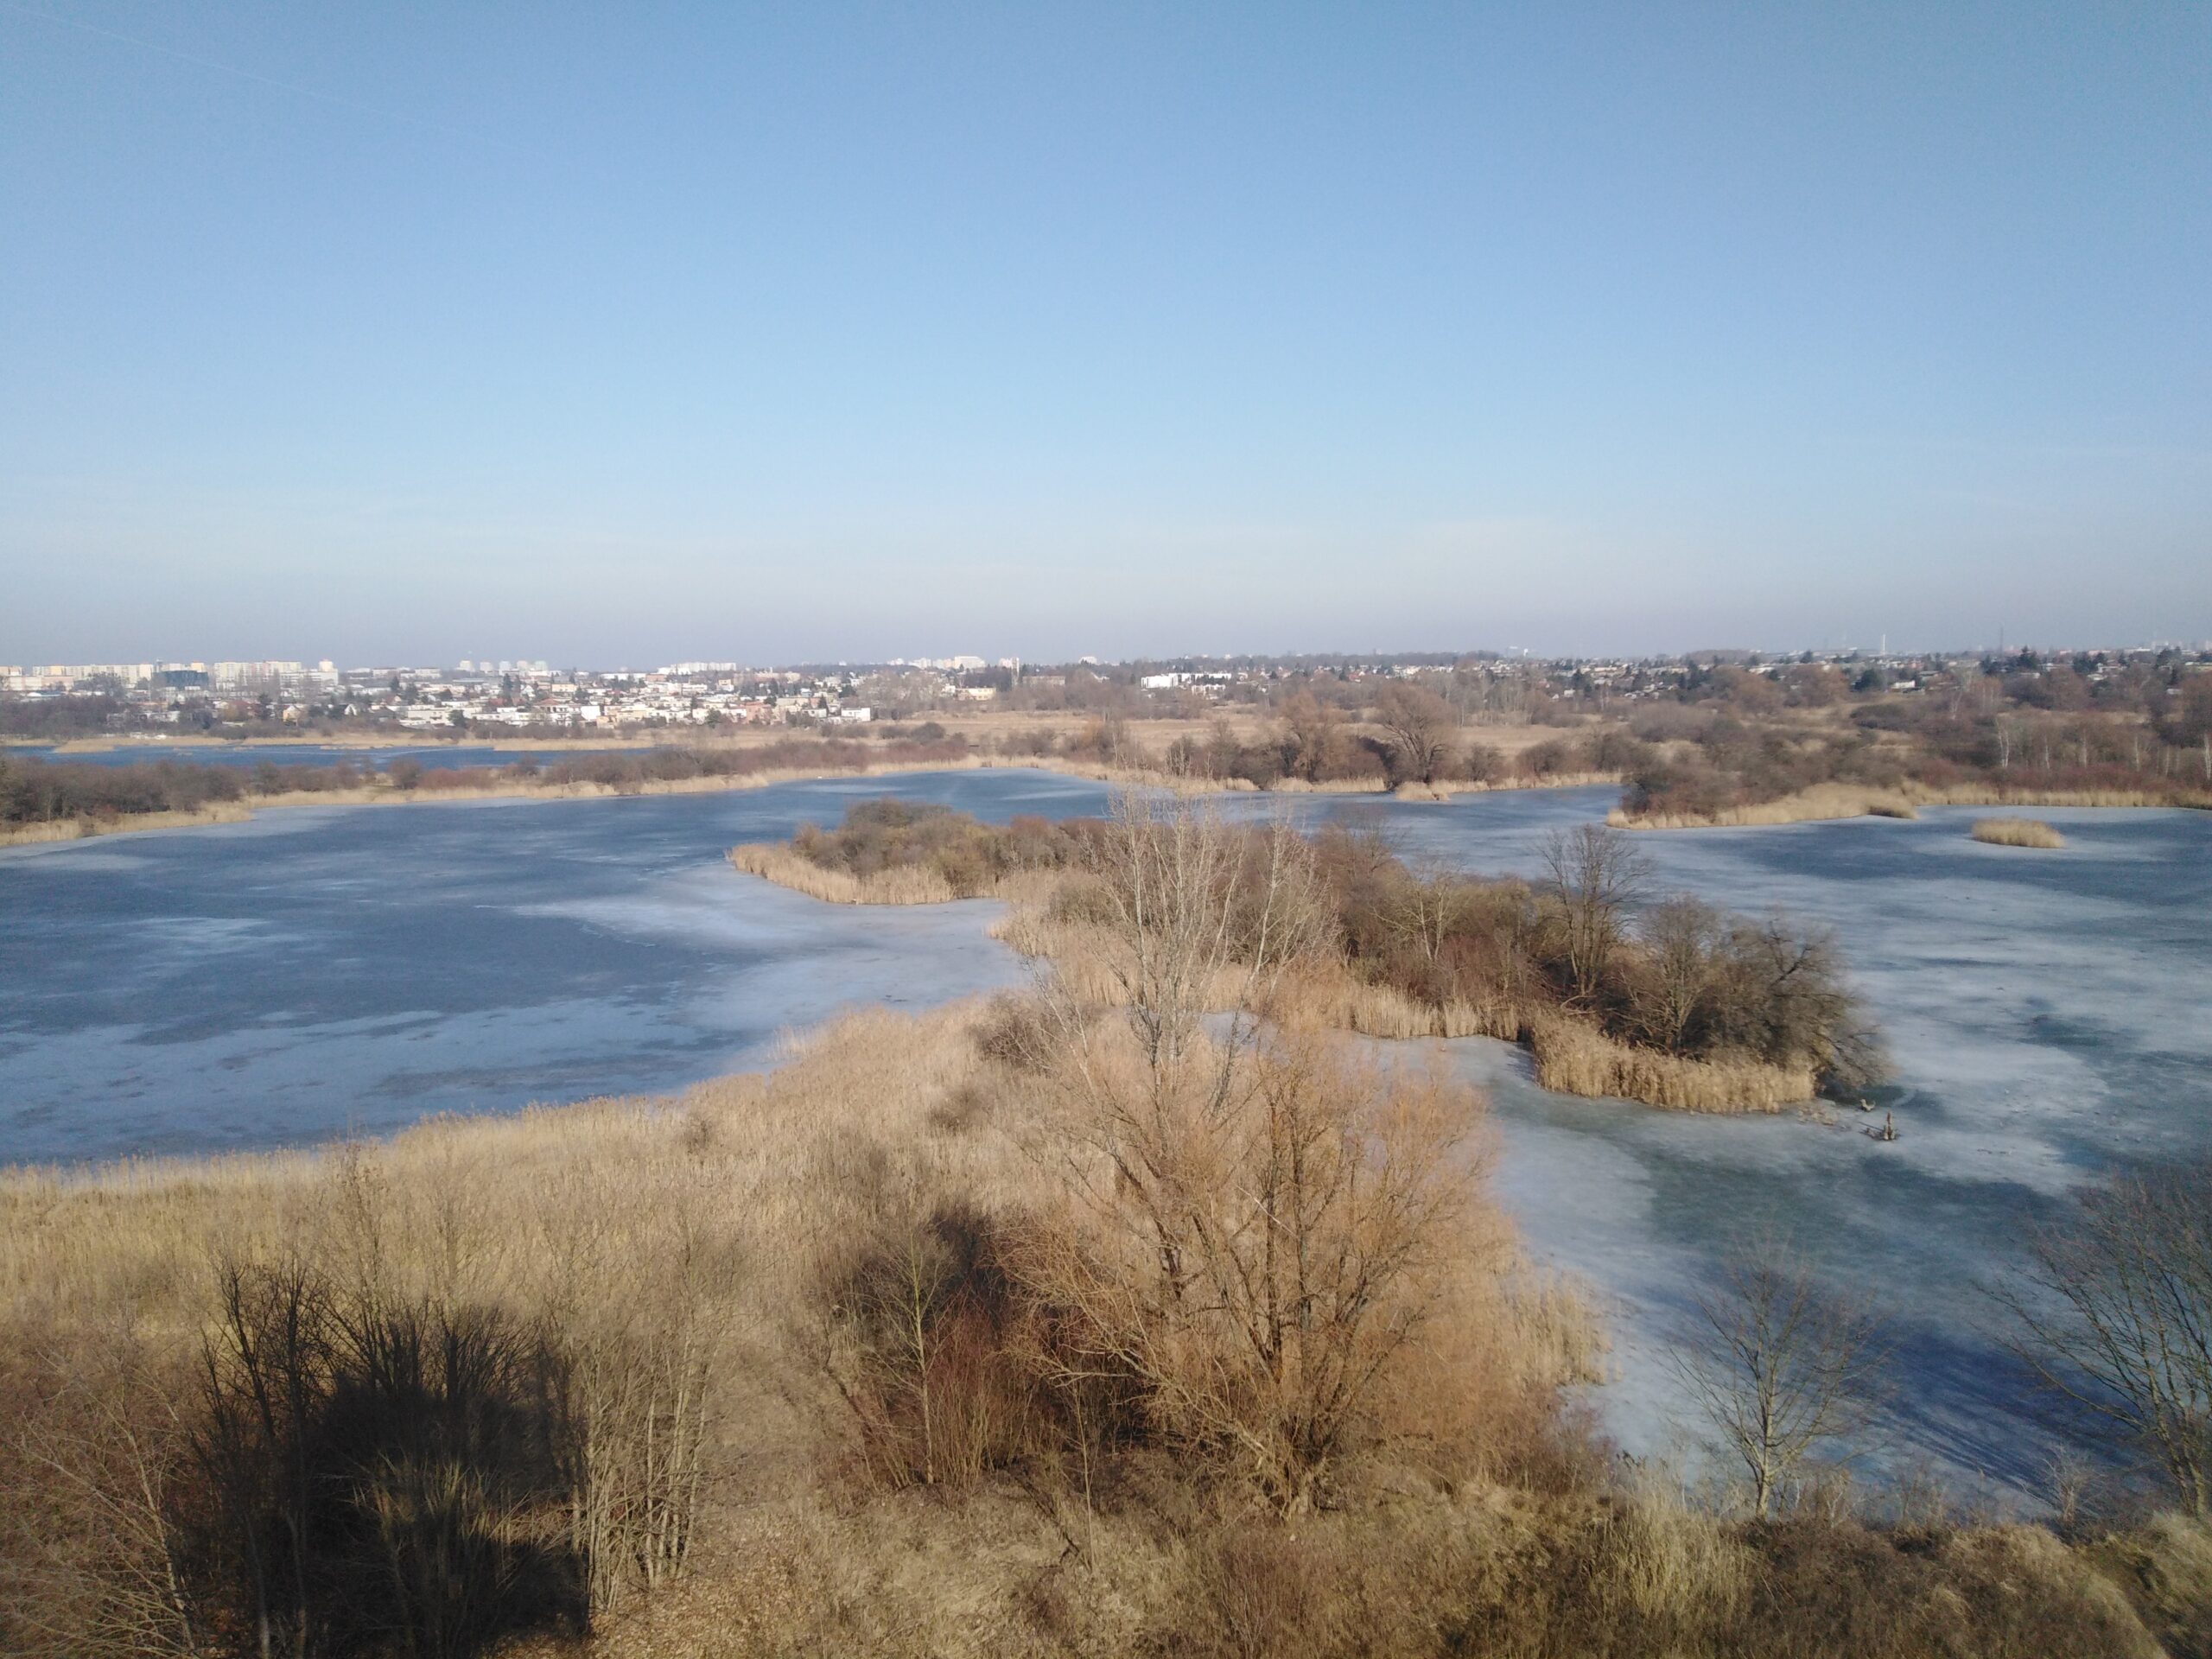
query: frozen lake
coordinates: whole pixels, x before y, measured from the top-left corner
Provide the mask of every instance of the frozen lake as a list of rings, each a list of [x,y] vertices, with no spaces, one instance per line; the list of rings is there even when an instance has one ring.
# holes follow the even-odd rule
[[[805,818],[835,822],[849,800],[883,792],[882,782],[842,780],[750,791],[619,798],[276,809],[243,824],[0,849],[0,1162],[256,1147],[390,1130],[436,1112],[508,1109],[531,1102],[664,1090],[760,1061],[780,1033],[859,1001],[919,1007],[1020,978],[1020,963],[984,931],[991,905],[863,912],[822,904],[733,873],[721,855],[737,841],[785,837]],[[905,792],[998,815],[1085,810],[1103,798],[1095,785],[1027,772],[948,773],[899,779]]]
[[[1046,773],[996,771],[817,783],[723,794],[273,811],[248,824],[0,851],[0,1160],[60,1160],[278,1144],[392,1128],[434,1111],[507,1109],[531,1100],[659,1090],[762,1059],[780,1032],[857,1001],[918,1007],[1019,979],[1020,966],[983,932],[991,906],[862,911],[825,906],[729,873],[721,852],[885,792],[946,802],[991,818],[1098,810],[1099,786]],[[1619,1382],[1605,1392],[1606,1420],[1632,1450],[1661,1454],[1679,1441],[1682,1418],[1662,1353],[1690,1288],[1728,1237],[1772,1226],[1897,1314],[1904,1388],[1880,1437],[1893,1468],[1923,1459],[1961,1484],[2032,1494],[2045,1451],[1977,1287],[2014,1270],[2021,1235],[2070,1185],[2128,1161],[2212,1154],[2212,814],[2038,810],[2069,838],[2063,852],[2024,852],[1971,842],[1964,809],[1890,820],[1639,836],[1663,882],[1740,911],[1780,910],[1834,925],[1897,1062],[1899,1143],[1867,1139],[1862,1118],[1702,1119],[1543,1094],[1514,1049],[1478,1040],[1453,1045],[1459,1063],[1492,1090],[1502,1140],[1497,1182],[1537,1250],[1612,1293]],[[1546,830],[1602,816],[1611,791],[1478,794],[1446,806],[1287,797],[1301,816],[1377,817],[1408,853],[1437,853],[1476,871],[1531,873]]]

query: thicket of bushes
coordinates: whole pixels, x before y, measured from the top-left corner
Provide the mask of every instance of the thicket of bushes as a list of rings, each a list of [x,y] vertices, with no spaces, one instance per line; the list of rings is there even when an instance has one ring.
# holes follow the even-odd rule
[[[1955,715],[1941,709],[1878,704],[1859,709],[1848,728],[1743,719],[1726,710],[1664,707],[1637,715],[1633,725],[1642,752],[1622,768],[1630,779],[1621,805],[1631,817],[1707,818],[1834,785],[1880,793],[1984,790],[2057,794],[2091,799],[2202,801],[2212,785],[2205,757],[2163,740],[2156,728],[2097,715]]]
[[[168,760],[113,766],[10,758],[0,753],[0,823],[26,824],[79,817],[109,817],[151,812],[195,810],[216,803],[241,800],[251,780],[237,768],[192,766]]]

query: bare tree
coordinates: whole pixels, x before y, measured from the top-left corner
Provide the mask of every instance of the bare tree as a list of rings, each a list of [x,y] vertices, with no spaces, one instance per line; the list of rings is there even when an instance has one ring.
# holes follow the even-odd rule
[[[1761,1238],[1732,1254],[1696,1301],[1693,1338],[1675,1355],[1680,1376],[1746,1475],[1754,1514],[1764,1518],[1815,1447],[1850,1433],[1878,1402],[1885,1357],[1878,1321],[1858,1303],[1823,1286],[1803,1260],[1779,1239]]]
[[[1586,1003],[1596,997],[1622,938],[1624,912],[1649,878],[1649,863],[1632,849],[1624,834],[1600,824],[1587,823],[1548,834],[1541,849],[1550,896],[1555,900],[1573,1000]]]
[[[1099,842],[1096,868],[1106,894],[1109,974],[1118,987],[1149,1064],[1158,1068],[1178,1060],[1198,1032],[1200,1016],[1211,1009],[1227,1012],[1231,1024],[1230,1048],[1249,1013],[1262,1005],[1289,963],[1323,942],[1328,916],[1310,844],[1282,817],[1256,827],[1230,824],[1211,804],[1123,790],[1115,798],[1111,830]]]
[[[2064,1220],[2034,1235],[2028,1287],[1995,1293],[2017,1322],[2019,1351],[2045,1382],[2132,1453],[2145,1457],[2161,1471],[2177,1500],[2201,1516],[2212,1506],[2212,1163],[2202,1162],[2127,1177],[2079,1192]]]
[[[1308,690],[1300,690],[1285,700],[1281,707],[1290,773],[1311,783],[1333,775],[1343,757],[1345,742],[1343,717],[1335,706],[1319,698]]]
[[[1452,935],[1472,910],[1479,889],[1446,860],[1429,858],[1408,861],[1404,877],[1389,885],[1379,917],[1393,938],[1416,952],[1433,976]]]
[[[1233,1458],[1285,1510],[1302,1509],[1431,1305],[1474,1164],[1452,1150],[1481,1109],[1470,1090],[1440,1079],[1408,1080],[1352,1064],[1322,1035],[1294,1033],[1262,1044],[1252,1022],[1289,965],[1325,943],[1331,920],[1307,842],[1281,820],[1256,829],[1227,823],[1207,804],[1123,795],[1097,861],[1109,896],[1111,982],[1129,1009],[1126,1022],[1084,1018],[1065,982],[1051,994],[1062,1042],[1044,1072],[1053,1090],[1036,1132],[1044,1160],[1059,1175],[1064,1203],[1029,1230],[1017,1267],[1043,1306],[1062,1311],[1066,1330],[1047,1381],[1074,1393],[1102,1376],[1133,1382],[1160,1432],[1194,1448]]]
[[[1388,734],[1401,773],[1425,784],[1432,783],[1442,767],[1453,735],[1455,722],[1452,709],[1439,695],[1426,687],[1406,682],[1385,682],[1374,696],[1376,719]]]
[[[1679,894],[1656,906],[1642,918],[1638,931],[1646,952],[1645,992],[1638,1000],[1639,1023],[1649,1039],[1673,1052],[1681,1052],[1692,1023],[1719,975],[1718,959],[1726,934],[1719,913],[1694,896]]]

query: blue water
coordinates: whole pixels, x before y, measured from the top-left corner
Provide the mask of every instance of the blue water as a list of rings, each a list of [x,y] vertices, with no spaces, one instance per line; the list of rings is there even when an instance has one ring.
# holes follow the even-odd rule
[[[668,1089],[770,1057],[779,1033],[858,1001],[918,1007],[1020,978],[1021,966],[984,932],[992,905],[865,910],[822,905],[729,871],[721,853],[884,792],[951,804],[993,818],[1099,811],[1103,788],[1047,773],[1003,770],[814,783],[721,794],[274,810],[247,824],[0,851],[0,1161],[259,1147],[390,1129],[431,1113]],[[1890,1470],[1922,1459],[1960,1484],[2031,1498],[2050,1441],[2009,1360],[1984,1285],[2018,1274],[2022,1236],[2077,1184],[2126,1163],[2212,1154],[2212,813],[2040,810],[2070,842],[2056,853],[1982,847],[1966,835],[1975,811],[1939,810],[1911,823],[1884,820],[1638,836],[1658,879],[1741,912],[1779,911],[1833,925],[1897,1062],[1897,1143],[1869,1139],[1865,1117],[1700,1118],[1539,1091],[1517,1050],[1476,1039],[1445,1046],[1491,1093],[1498,1135],[1493,1179],[1539,1256],[1585,1276],[1614,1299],[1616,1382],[1602,1396],[1608,1425],[1640,1453],[1687,1449],[1692,1423],[1665,1357],[1695,1287],[1731,1239],[1775,1230],[1894,1315],[1904,1381],[1878,1440]],[[1445,806],[1341,798],[1228,798],[1229,810],[1370,820],[1407,851],[1480,871],[1535,874],[1544,832],[1602,816],[1611,791],[1477,794]]]
[[[868,912],[825,906],[733,873],[721,856],[735,842],[786,836],[804,818],[836,821],[847,802],[882,787],[849,780],[728,792],[563,802],[520,801],[270,810],[249,823],[0,850],[0,1160],[44,1160],[270,1146],[392,1129],[426,1115],[672,1088],[760,1059],[779,1033],[856,1001],[920,1007],[1020,977],[1020,964],[983,931],[990,905]],[[1040,773],[957,772],[903,780],[903,792],[1002,816],[1094,807],[1096,787]]]

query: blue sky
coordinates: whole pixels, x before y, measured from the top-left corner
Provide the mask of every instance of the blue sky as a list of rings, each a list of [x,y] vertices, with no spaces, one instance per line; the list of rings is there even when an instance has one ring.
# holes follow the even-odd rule
[[[1561,6],[233,4],[0,0],[0,661],[266,655],[437,661],[486,653],[588,662],[1514,646],[1590,652],[1708,646],[2202,638],[2212,626],[2212,8],[2194,5]]]

